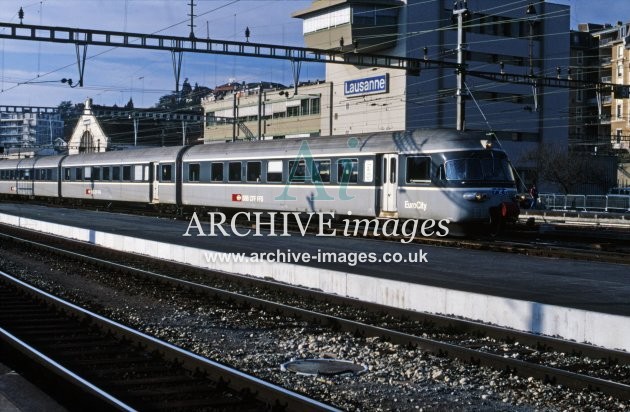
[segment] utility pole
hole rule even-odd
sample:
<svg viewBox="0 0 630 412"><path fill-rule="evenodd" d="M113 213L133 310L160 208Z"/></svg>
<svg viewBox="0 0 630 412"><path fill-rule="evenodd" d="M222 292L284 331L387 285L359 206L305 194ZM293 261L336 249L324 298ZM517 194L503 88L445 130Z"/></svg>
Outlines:
<svg viewBox="0 0 630 412"><path fill-rule="evenodd" d="M189 13L190 19L190 25L189 23L190 29L190 36L189 34L190 39L194 39L195 38L194 31L194 26L195 28L194 21L194 16L195 18L194 11L194 7L196 4L192 1L194 0L190 0L189 7L190 5L190 15Z"/></svg>
<svg viewBox="0 0 630 412"><path fill-rule="evenodd" d="M263 91L263 85L261 81L259 85L258 96L258 125L257 123L258 129L258 137L257 135L258 140L262 140L262 113Z"/></svg>
<svg viewBox="0 0 630 412"><path fill-rule="evenodd" d="M466 39L464 28L463 26L464 20L468 15L467 0L459 0L454 5L453 14L457 19L458 30L457 31L457 89L456 93L457 99L457 121L456 128L459 132L465 130L465 106L466 102L465 79L466 70L465 63L465 51L467 47L465 43Z"/></svg>

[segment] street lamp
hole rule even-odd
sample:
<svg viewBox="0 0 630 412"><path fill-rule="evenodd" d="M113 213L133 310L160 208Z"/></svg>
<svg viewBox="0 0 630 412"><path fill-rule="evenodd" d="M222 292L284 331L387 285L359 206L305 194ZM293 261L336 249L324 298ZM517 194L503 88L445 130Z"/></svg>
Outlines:
<svg viewBox="0 0 630 412"><path fill-rule="evenodd" d="M537 12L535 7L533 3L529 3L526 10L526 14L528 19L530 29L529 36L529 60L530 76L534 76L533 67L533 46L534 26L537 22Z"/></svg>

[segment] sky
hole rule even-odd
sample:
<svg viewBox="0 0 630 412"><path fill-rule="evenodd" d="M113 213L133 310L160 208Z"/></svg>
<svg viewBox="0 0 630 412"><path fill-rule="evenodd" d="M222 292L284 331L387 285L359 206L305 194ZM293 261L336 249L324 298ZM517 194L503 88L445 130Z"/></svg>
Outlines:
<svg viewBox="0 0 630 412"><path fill-rule="evenodd" d="M75 45L0 39L0 105L57 106L61 101L82 102L90 96L95 104L123 106L132 98L136 107L152 107L164 95L176 89L170 52L88 46L83 88L71 88L59 81L64 78L78 79ZM0 22L19 23L18 10L22 7L24 11L24 24L30 24L186 36L190 34L189 0L0 0ZM209 37L220 40L245 41L245 28L249 26L251 42L304 46L302 34L302 20L290 17L293 12L307 8L311 4L311 0L195 0L195 37ZM294 82L289 61L216 55L184 53L180 83L187 78L192 85L198 84L212 88L232 80L250 82L267 81L289 85ZM556 0L552 2L571 5L571 27L575 29L580 22L609 23L630 21L630 0ZM303 63L299 80L325 79L323 64Z"/></svg>

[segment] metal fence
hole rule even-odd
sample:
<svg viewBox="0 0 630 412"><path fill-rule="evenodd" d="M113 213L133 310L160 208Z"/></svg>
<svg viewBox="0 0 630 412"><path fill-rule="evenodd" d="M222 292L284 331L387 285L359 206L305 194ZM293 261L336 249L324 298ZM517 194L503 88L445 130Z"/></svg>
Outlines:
<svg viewBox="0 0 630 412"><path fill-rule="evenodd" d="M630 213L630 195L579 195L569 194L565 195L559 194L539 194L539 205L536 206L544 209L557 210L596 211L603 212Z"/></svg>

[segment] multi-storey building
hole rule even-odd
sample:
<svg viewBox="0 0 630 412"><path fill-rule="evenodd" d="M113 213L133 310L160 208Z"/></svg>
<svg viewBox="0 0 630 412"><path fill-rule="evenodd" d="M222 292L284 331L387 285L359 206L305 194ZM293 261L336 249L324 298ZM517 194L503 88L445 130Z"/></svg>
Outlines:
<svg viewBox="0 0 630 412"><path fill-rule="evenodd" d="M55 140L63 136L63 122L57 108L51 107L0 106L0 148L6 149L13 148L28 148L48 146L52 146Z"/></svg>
<svg viewBox="0 0 630 412"><path fill-rule="evenodd" d="M325 82L285 93L267 91L259 98L255 93L248 99L243 93L234 100L227 96L224 102L206 100L206 139L228 139L237 134L238 123L247 122L252 136L348 135L357 133L406 130L415 128L456 127L456 76L452 67L434 68L414 73L399 69L366 67L345 64L327 63ZM340 58L352 58L354 52L430 59L455 62L457 55L457 25L453 23L454 11L465 5L462 1L442 0L429 2L420 0L314 0L308 9L297 12L292 15L303 20L303 33L307 47L340 51ZM469 70L555 76L557 67L569 67L569 7L540 1L477 0L466 3L469 13L464 24L466 32L465 51L466 66ZM568 141L568 109L569 91L497 82L468 76L462 90L465 97L465 129L494 131L526 180L528 171L534 166L525 157L542 145L566 148ZM219 132L217 119L224 121L223 133ZM239 122L231 122L235 115Z"/></svg>
<svg viewBox="0 0 630 412"><path fill-rule="evenodd" d="M599 128L599 134L607 140L607 147L612 148L617 155L619 163L617 181L620 186L627 186L630 182L630 90L626 87L614 86L612 90L604 89L601 97L602 113ZM598 42L601 65L601 81L612 83L616 85L630 85L630 23L619 22L614 26L606 28L593 34Z"/></svg>
<svg viewBox="0 0 630 412"><path fill-rule="evenodd" d="M569 146L571 150L587 153L596 153L600 149L607 147L610 139L608 134L601 130L601 118L605 118L605 123L609 124L609 113L605 116L600 116L600 112L597 92L595 88L580 88L570 89L569 118ZM602 66L610 68L611 58L601 59L599 53L599 43L594 33L610 27L609 25L587 23L578 25L578 31L572 31L570 36L571 46L570 75L572 79L593 82L598 82L602 80Z"/></svg>
<svg viewBox="0 0 630 412"><path fill-rule="evenodd" d="M456 61L458 45L454 11L467 7L469 14L465 21L465 60L467 69L483 71L554 76L558 66L567 68L569 61L569 7L540 1L524 1L478 0L469 2L444 0L431 2L416 0L397 1L369 0L323 1L313 1L310 8L294 15L304 19L304 35L307 46L328 49L338 48L343 37L344 50L351 54L353 50L410 57L424 57L433 60ZM438 127L455 128L457 121L455 96L457 78L452 68L422 70L416 75L399 70L327 64L326 80L334 83L333 104L334 117L338 115L334 135L390 129L401 130L423 127ZM522 159L541 145L566 147L568 138L567 117L568 91L561 89L547 90L539 87L536 91L530 86L496 82L468 76L461 92L465 94L465 128L470 129L494 131L524 176L531 165ZM384 75L389 88L379 94L351 93L347 89L356 82Z"/></svg>

